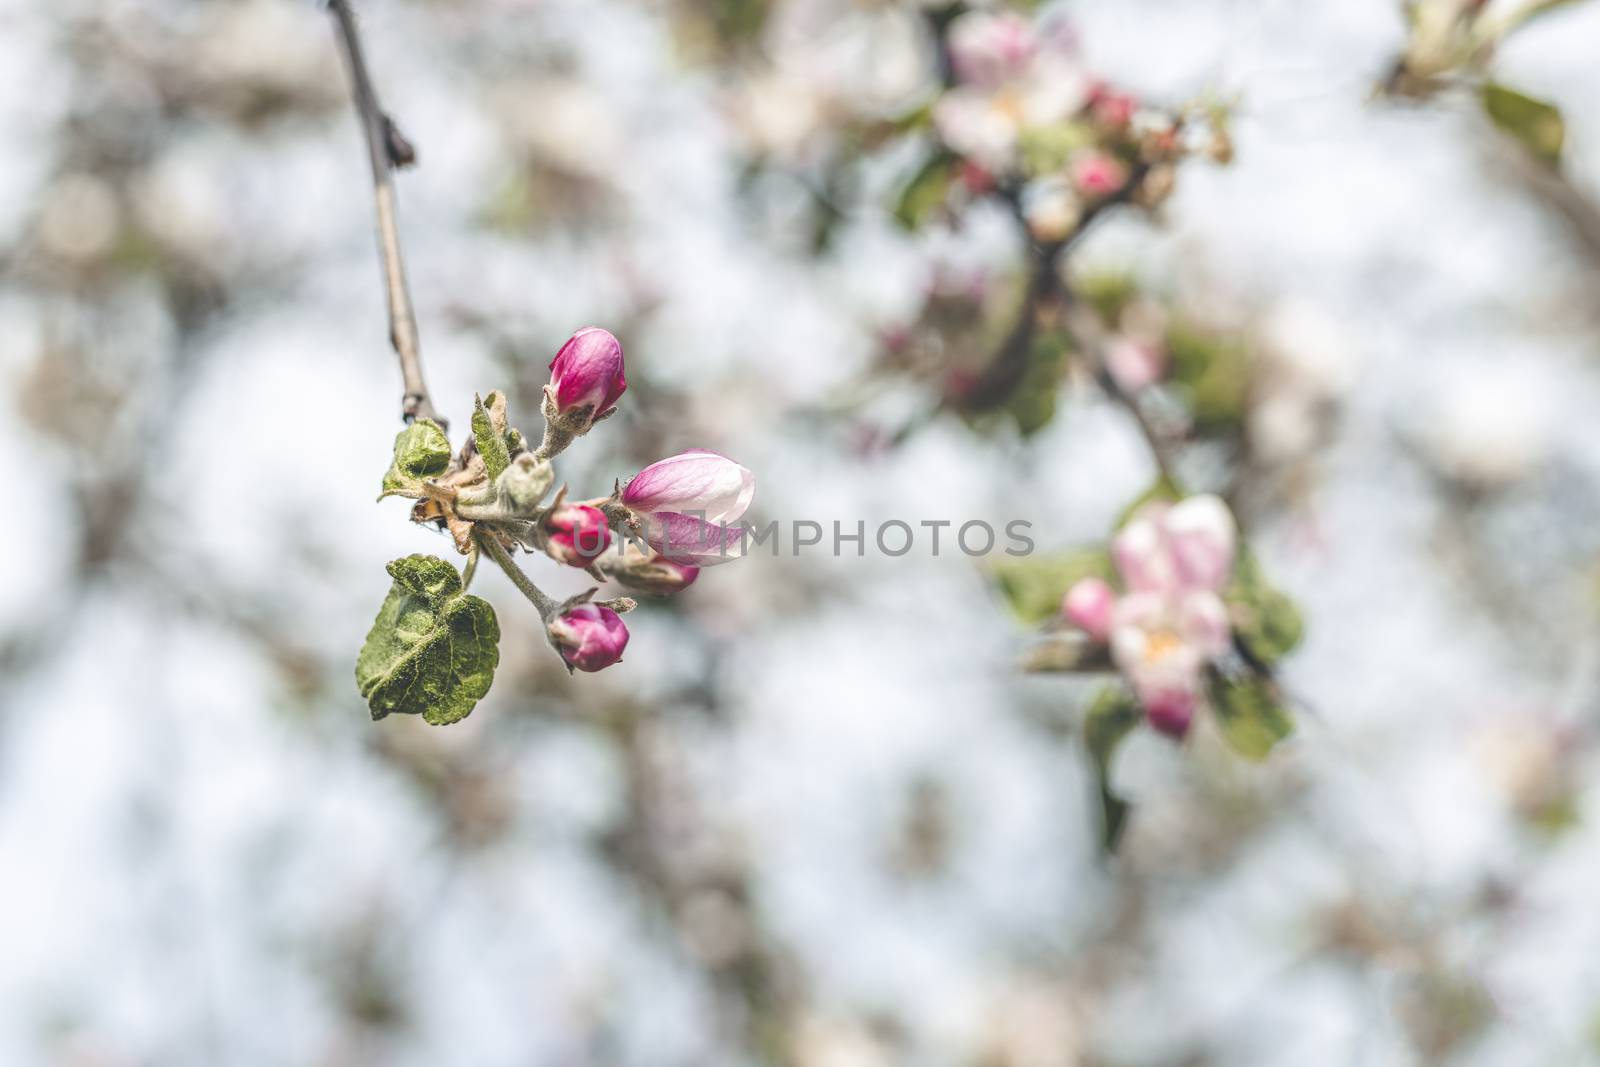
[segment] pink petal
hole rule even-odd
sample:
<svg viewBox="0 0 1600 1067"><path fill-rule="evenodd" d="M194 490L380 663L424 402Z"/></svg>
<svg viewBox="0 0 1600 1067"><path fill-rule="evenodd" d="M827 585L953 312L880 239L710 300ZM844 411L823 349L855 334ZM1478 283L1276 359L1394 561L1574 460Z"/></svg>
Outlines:
<svg viewBox="0 0 1600 1067"><path fill-rule="evenodd" d="M1165 517L1164 526L1179 581L1188 588L1220 590L1231 577L1236 541L1236 524L1225 503L1215 495L1205 494L1187 498L1172 507Z"/></svg>
<svg viewBox="0 0 1600 1067"><path fill-rule="evenodd" d="M1110 634L1116 599L1115 593L1107 582L1097 577L1088 577L1074 584L1064 597L1062 614L1096 641L1105 642Z"/></svg>
<svg viewBox="0 0 1600 1067"><path fill-rule="evenodd" d="M1135 592L1161 592L1173 588L1177 578L1168 548L1162 521L1168 505L1157 503L1145 507L1117 534L1112 543L1113 559L1128 589Z"/></svg>
<svg viewBox="0 0 1600 1067"><path fill-rule="evenodd" d="M1199 591L1187 595L1180 604L1179 630L1183 639L1207 659L1218 657L1230 647L1232 639L1231 621L1226 607L1220 597L1210 591Z"/></svg>
<svg viewBox="0 0 1600 1067"><path fill-rule="evenodd" d="M705 450L692 450L653 463L630 480L623 492L622 502L635 511L644 514L671 512L694 516L713 524L734 522L744 514L753 498L754 478L750 471L725 456Z"/></svg>

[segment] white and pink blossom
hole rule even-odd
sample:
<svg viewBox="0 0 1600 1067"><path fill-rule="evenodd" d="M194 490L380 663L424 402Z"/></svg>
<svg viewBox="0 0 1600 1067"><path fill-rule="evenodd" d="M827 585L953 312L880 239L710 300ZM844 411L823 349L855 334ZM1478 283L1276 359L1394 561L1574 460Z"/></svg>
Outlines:
<svg viewBox="0 0 1600 1067"><path fill-rule="evenodd" d="M646 539L665 559L678 564L705 566L729 560L744 536L738 523L754 498L754 478L750 471L728 457L706 450L692 450L652 463L628 482L619 498L641 521Z"/></svg>
<svg viewBox="0 0 1600 1067"><path fill-rule="evenodd" d="M1153 728L1179 738L1186 733L1201 699L1204 666L1229 649L1232 625L1221 592L1232 576L1237 534L1232 514L1218 497L1206 493L1176 503L1154 502L1143 507L1112 541L1112 557L1125 589L1119 598L1101 578L1086 578L1071 587L1063 603L1064 616L1095 639L1108 642L1113 662L1132 685Z"/></svg>

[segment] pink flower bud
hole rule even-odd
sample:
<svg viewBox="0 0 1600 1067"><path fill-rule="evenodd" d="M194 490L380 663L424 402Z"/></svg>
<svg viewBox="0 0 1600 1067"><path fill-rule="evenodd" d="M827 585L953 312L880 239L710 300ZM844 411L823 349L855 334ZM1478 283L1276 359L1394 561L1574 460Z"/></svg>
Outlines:
<svg viewBox="0 0 1600 1067"><path fill-rule="evenodd" d="M582 504L564 504L554 509L544 520L546 553L559 562L578 567L587 567L608 548L611 542L611 533L604 514L597 508Z"/></svg>
<svg viewBox="0 0 1600 1067"><path fill-rule="evenodd" d="M703 566L727 561L742 538L742 529L735 524L748 508L754 493L753 474L731 459L706 450L692 450L651 464L627 483L620 501L642 519L646 540L665 557L675 563Z"/></svg>
<svg viewBox="0 0 1600 1067"><path fill-rule="evenodd" d="M1075 156L1070 165L1070 177L1075 188L1083 195L1090 198L1103 198L1116 194L1126 183L1128 175L1126 166L1108 153L1097 151L1085 151Z"/></svg>
<svg viewBox="0 0 1600 1067"><path fill-rule="evenodd" d="M1091 90L1089 105L1094 119L1104 126L1116 129L1124 128L1130 123L1137 108L1137 100L1131 95L1117 91L1101 82Z"/></svg>
<svg viewBox="0 0 1600 1067"><path fill-rule="evenodd" d="M550 622L547 628L550 638L570 668L587 672L599 671L619 661L628 643L629 633L619 615L610 608L593 604L580 604L570 609Z"/></svg>
<svg viewBox="0 0 1600 1067"><path fill-rule="evenodd" d="M587 327L576 332L561 348L550 364L551 377L548 389L558 415L574 417L584 422L584 427L610 413L626 388L622 348L616 338L606 330L596 327Z"/></svg>
<svg viewBox="0 0 1600 1067"><path fill-rule="evenodd" d="M676 563L657 554L647 557L631 554L617 567L609 569L610 575L621 584L633 590L663 596L677 593L693 584L700 572L697 566Z"/></svg>
<svg viewBox="0 0 1600 1067"><path fill-rule="evenodd" d="M1145 709L1147 721L1156 730L1171 737L1180 739L1186 736L1198 704L1198 696L1194 689L1181 686L1147 689L1138 694Z"/></svg>
<svg viewBox="0 0 1600 1067"><path fill-rule="evenodd" d="M1062 610L1066 618L1096 641L1103 642L1110 636L1116 596L1107 581L1096 577L1089 577L1080 580L1071 587L1065 596Z"/></svg>

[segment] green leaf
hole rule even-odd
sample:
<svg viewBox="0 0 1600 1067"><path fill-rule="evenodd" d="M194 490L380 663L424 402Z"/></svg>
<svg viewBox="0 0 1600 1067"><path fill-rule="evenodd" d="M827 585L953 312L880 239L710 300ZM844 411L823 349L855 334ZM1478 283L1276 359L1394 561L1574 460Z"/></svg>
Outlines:
<svg viewBox="0 0 1600 1067"><path fill-rule="evenodd" d="M894 211L895 218L904 228L913 230L919 227L931 213L945 203L956 169L957 158L943 151L929 158L911 179L901 193Z"/></svg>
<svg viewBox="0 0 1600 1067"><path fill-rule="evenodd" d="M1112 528L1119 531L1130 522L1135 515L1148 504L1159 501L1175 503L1183 499L1184 495L1182 488L1166 477L1161 476L1148 488L1121 510L1114 523Z"/></svg>
<svg viewBox="0 0 1600 1067"><path fill-rule="evenodd" d="M379 499L391 495L421 496L421 481L445 473L451 457L449 441L441 427L430 419L419 419L409 425L398 434L395 440L391 466L385 474Z"/></svg>
<svg viewBox="0 0 1600 1067"><path fill-rule="evenodd" d="M1108 553L1103 548L1074 550L1063 553L1006 558L992 565L991 573L1016 617L1025 625L1036 626L1056 616L1060 610L1062 599L1069 588L1080 579L1092 576L1111 579L1114 573Z"/></svg>
<svg viewBox="0 0 1600 1067"><path fill-rule="evenodd" d="M1210 702L1224 738L1238 754L1255 761L1265 760L1278 742L1292 734L1293 723L1273 683L1254 675L1231 680L1213 670L1207 683Z"/></svg>
<svg viewBox="0 0 1600 1067"><path fill-rule="evenodd" d="M1102 689L1086 716L1083 725L1085 746L1091 758L1102 812L1102 846L1108 853L1116 850L1129 810L1128 803L1110 789L1110 765L1115 751L1122 741L1143 719L1142 710L1131 694L1119 684Z"/></svg>
<svg viewBox="0 0 1600 1067"><path fill-rule="evenodd" d="M1095 309L1104 324L1111 327L1116 326L1125 308L1139 296L1139 288L1137 280L1132 274L1124 271L1102 271L1085 275L1073 282L1073 291Z"/></svg>
<svg viewBox="0 0 1600 1067"><path fill-rule="evenodd" d="M1228 431L1237 427L1245 411L1249 385L1249 352L1237 339L1203 330L1182 321L1175 321L1166 332L1172 379L1180 388L1197 429L1206 432Z"/></svg>
<svg viewBox="0 0 1600 1067"><path fill-rule="evenodd" d="M471 426L478 451L484 461L487 474L491 480L498 478L510 464L510 449L508 443L508 434L505 397L501 392L496 391L489 394L487 405L483 399L475 396Z"/></svg>
<svg viewBox="0 0 1600 1067"><path fill-rule="evenodd" d="M1028 363L1021 380L1006 402L1006 408L1015 420L1021 435L1028 437L1046 427L1053 419L1057 411L1057 402L1068 343L1060 331L1046 330L1037 335L1030 348Z"/></svg>
<svg viewBox="0 0 1600 1067"><path fill-rule="evenodd" d="M1020 134L1018 144L1025 173L1030 176L1050 175L1062 171L1077 152L1096 143L1096 134L1088 123L1070 122L1027 127Z"/></svg>
<svg viewBox="0 0 1600 1067"><path fill-rule="evenodd" d="M430 725L449 724L465 718L490 688L498 661L499 628L492 608L486 601L463 592L459 574L450 563L433 556L414 555L390 562L386 568L394 581L359 655L355 671L358 687L376 721L392 713L421 714Z"/></svg>
<svg viewBox="0 0 1600 1067"><path fill-rule="evenodd" d="M1303 620L1293 600L1270 584L1265 578L1253 553L1242 549L1235 567L1234 576L1224 595L1229 605L1236 635L1252 658L1263 664L1272 665L1295 648L1303 638Z"/></svg>
<svg viewBox="0 0 1600 1067"><path fill-rule="evenodd" d="M1565 124L1560 111L1552 104L1526 95L1494 82L1487 82L1482 89L1482 100L1486 113L1498 128L1515 138L1536 158L1552 167L1560 165L1565 136Z"/></svg>

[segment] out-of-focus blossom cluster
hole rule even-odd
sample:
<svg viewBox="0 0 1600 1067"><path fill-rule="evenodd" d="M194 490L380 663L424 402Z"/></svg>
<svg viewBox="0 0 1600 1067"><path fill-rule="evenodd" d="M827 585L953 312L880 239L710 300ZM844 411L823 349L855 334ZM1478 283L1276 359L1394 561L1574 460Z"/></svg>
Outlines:
<svg viewBox="0 0 1600 1067"><path fill-rule="evenodd" d="M1126 199L1153 208L1172 191L1175 164L1198 149L1222 160L1231 154L1222 109L1172 111L1152 106L1102 80L1085 66L1072 26L1054 14L1027 15L1002 8L960 11L944 27L945 87L928 109L938 148L906 190L900 206L901 219L915 221L933 207L957 208L966 200L993 194L1008 201L1037 242L1065 242L1101 205Z"/></svg>
<svg viewBox="0 0 1600 1067"><path fill-rule="evenodd" d="M1062 614L1097 642L1108 643L1115 666L1129 679L1152 727L1177 738L1187 733L1203 691L1202 670L1231 647L1231 623L1221 593L1232 577L1236 535L1234 520L1226 505L1214 495L1199 495L1174 504L1156 501L1143 507L1113 539L1112 556L1123 586L1120 595L1101 577L1083 578L1066 593Z"/></svg>

